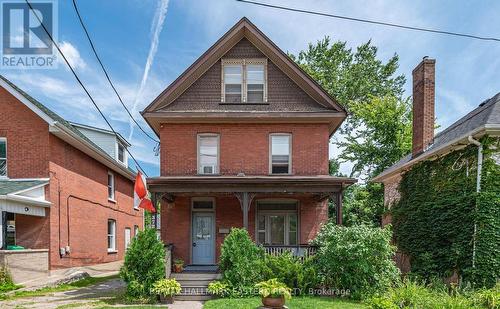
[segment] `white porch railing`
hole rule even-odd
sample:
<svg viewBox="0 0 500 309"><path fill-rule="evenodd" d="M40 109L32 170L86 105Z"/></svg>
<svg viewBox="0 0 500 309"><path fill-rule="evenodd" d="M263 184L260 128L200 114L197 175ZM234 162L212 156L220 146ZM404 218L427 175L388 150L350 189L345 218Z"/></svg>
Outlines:
<svg viewBox="0 0 500 309"><path fill-rule="evenodd" d="M302 259L312 256L316 253L317 247L308 245L294 245L296 246L288 245L262 245L266 253L275 256L280 255L286 252L291 252L293 256L298 257Z"/></svg>

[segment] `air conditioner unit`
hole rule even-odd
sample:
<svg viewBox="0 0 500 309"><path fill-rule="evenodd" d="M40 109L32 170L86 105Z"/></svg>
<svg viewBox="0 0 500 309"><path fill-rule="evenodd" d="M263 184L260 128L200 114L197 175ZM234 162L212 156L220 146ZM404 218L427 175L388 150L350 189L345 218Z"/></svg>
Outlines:
<svg viewBox="0 0 500 309"><path fill-rule="evenodd" d="M202 174L215 174L216 172L216 166L214 165L203 165L201 166Z"/></svg>

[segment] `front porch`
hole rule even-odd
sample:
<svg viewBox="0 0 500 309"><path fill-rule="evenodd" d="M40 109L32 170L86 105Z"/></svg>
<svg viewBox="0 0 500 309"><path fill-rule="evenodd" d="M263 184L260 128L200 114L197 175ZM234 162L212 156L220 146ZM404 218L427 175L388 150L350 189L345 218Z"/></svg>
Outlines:
<svg viewBox="0 0 500 309"><path fill-rule="evenodd" d="M153 199L161 202L161 236L164 243L173 245L172 259L182 258L187 265L217 265L221 244L232 227L246 228L254 241L263 246L269 254L278 254L288 250L297 256L304 257L313 254L315 249L308 246L309 241L313 239L321 227L328 219L328 199L335 199L337 210L341 215L342 207L342 193L345 187L355 182L355 179L326 176L196 176L192 177L157 177L148 180L150 190L153 194ZM337 216L337 224L342 224L341 216Z"/></svg>

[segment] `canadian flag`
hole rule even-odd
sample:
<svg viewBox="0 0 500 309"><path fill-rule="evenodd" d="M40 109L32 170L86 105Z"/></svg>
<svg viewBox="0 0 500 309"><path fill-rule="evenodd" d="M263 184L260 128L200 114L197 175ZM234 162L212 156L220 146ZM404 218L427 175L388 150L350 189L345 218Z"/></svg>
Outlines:
<svg viewBox="0 0 500 309"><path fill-rule="evenodd" d="M138 170L135 181L134 190L134 209L142 208L152 213L157 212L151 201L149 197L149 194L147 190L146 180L142 173Z"/></svg>

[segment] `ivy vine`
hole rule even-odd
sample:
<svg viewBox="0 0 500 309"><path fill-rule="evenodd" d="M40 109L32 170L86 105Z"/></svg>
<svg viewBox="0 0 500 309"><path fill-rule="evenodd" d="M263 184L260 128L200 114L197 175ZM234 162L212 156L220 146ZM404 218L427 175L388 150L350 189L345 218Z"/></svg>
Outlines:
<svg viewBox="0 0 500 309"><path fill-rule="evenodd" d="M494 152L498 153L498 139L484 137L482 141L484 148L484 159L481 182L481 192L476 194L477 160L477 147L472 145L448 154L432 161L425 161L417 164L404 174L399 186L401 198L392 208L392 214L395 240L399 249L410 256L411 264L411 272L424 278L447 277L456 271L464 280L483 286L492 286L500 277L500 167L493 157ZM477 226L476 243L475 267L472 267L474 235L474 222Z"/></svg>

